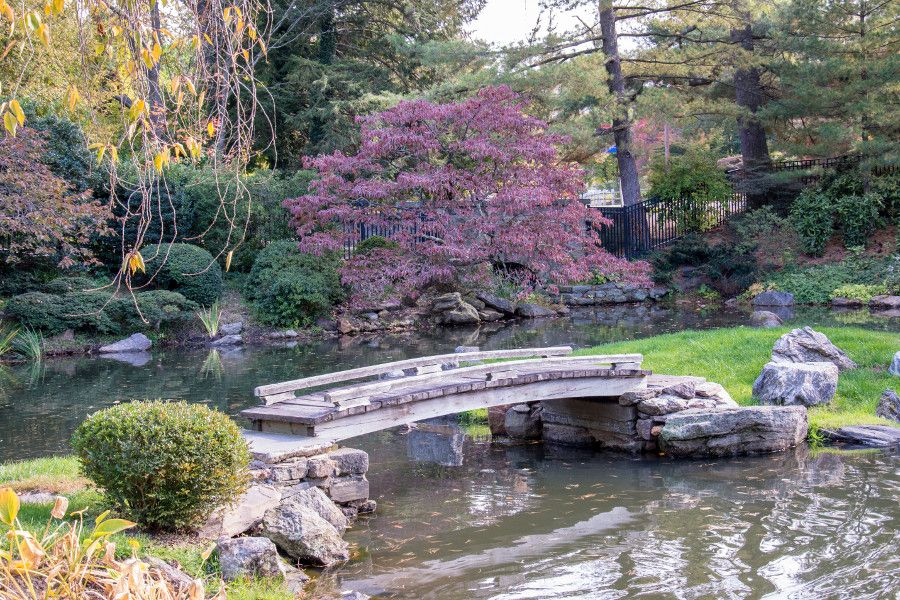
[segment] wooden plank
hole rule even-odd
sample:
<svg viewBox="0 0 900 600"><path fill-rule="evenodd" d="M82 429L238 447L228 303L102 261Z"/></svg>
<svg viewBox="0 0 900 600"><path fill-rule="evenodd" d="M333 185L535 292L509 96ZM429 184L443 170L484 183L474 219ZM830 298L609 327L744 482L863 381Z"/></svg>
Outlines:
<svg viewBox="0 0 900 600"><path fill-rule="evenodd" d="M285 422L312 425L320 423L331 418L337 411L333 406L320 408L305 406L279 404L270 406L251 408L241 412L242 417L252 420L266 420L270 419Z"/></svg>
<svg viewBox="0 0 900 600"><path fill-rule="evenodd" d="M481 375L485 380L492 371L498 373L524 367L533 367L537 370L548 370L564 368L570 364L594 364L639 363L643 361L641 354L623 355L571 356L553 358L512 361L467 367L444 372L413 376L400 379L386 380L365 383L333 389L323 393L326 399L336 402L357 396L369 395L391 389L418 385L423 382L430 382L446 377L470 376Z"/></svg>
<svg viewBox="0 0 900 600"><path fill-rule="evenodd" d="M294 391L384 374L393 371L440 363L455 363L467 361L526 357L531 356L548 357L570 355L573 349L567 345L556 347L534 348L456 353L416 358L358 368L257 387L253 393L258 397L265 397L290 391Z"/></svg>

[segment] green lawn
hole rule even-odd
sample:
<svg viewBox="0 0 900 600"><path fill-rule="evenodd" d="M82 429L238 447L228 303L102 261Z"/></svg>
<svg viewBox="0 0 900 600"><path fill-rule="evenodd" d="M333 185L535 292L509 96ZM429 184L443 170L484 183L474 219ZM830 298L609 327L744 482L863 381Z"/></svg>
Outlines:
<svg viewBox="0 0 900 600"><path fill-rule="evenodd" d="M644 355L644 367L663 374L702 376L724 386L740 405L753 405L752 386L765 363L769 361L774 342L791 328L762 329L743 327L698 331L687 331L631 341L618 342L581 350L577 354L639 353ZM887 369L893 355L900 347L900 334L852 327L817 328L861 366L857 370L841 372L836 397L829 407L812 408L809 412L812 434L819 428L859 424L897 424L875 417L874 412L880 395L888 387L900 392L900 378L889 375Z"/></svg>

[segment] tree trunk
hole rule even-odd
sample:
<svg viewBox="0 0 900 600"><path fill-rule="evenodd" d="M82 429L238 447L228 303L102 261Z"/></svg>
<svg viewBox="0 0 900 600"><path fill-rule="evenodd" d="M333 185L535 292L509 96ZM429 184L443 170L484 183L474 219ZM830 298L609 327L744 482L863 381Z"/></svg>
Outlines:
<svg viewBox="0 0 900 600"><path fill-rule="evenodd" d="M756 114L765 101L758 67L737 68L734 76L735 102L745 113L737 118L744 175L742 183L748 198L748 203L751 208L756 208L766 203L768 187L766 176L771 166L765 131ZM747 24L744 28L731 30L730 35L732 43L739 44L745 50L752 53L754 48L751 26Z"/></svg>
<svg viewBox="0 0 900 600"><path fill-rule="evenodd" d="M605 66L608 76L608 88L616 100L616 109L612 124L623 200L626 206L635 204L641 201L637 167L631 148L631 122L629 112L629 103L626 92L625 81L622 72L617 40L615 11L612 6L612 0L600 0L599 18L602 38L601 47L605 60Z"/></svg>
<svg viewBox="0 0 900 600"><path fill-rule="evenodd" d="M335 16L334 4L329 1L319 20L319 27L320 31L318 53L318 62L326 69L333 64L335 55L337 36L334 20ZM317 111L311 121L309 131L310 144L320 151L324 150L318 146L325 140L327 133L328 120L323 113L328 105L329 99L328 89L322 89L313 95L313 101Z"/></svg>

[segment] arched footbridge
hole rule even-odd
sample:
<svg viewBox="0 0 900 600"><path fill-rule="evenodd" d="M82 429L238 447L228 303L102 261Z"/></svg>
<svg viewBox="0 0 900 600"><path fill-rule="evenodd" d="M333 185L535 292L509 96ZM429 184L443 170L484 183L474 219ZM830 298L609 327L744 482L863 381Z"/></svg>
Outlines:
<svg viewBox="0 0 900 600"><path fill-rule="evenodd" d="M608 399L646 386L650 372L641 368L642 356L637 354L573 356L571 346L456 353L416 358L342 371L257 387L254 394L262 400L261 406L245 410L240 414L252 424L247 436L253 446L265 446L277 452L306 447L326 447L353 437L430 418L481 408L525 402L580 398Z"/></svg>

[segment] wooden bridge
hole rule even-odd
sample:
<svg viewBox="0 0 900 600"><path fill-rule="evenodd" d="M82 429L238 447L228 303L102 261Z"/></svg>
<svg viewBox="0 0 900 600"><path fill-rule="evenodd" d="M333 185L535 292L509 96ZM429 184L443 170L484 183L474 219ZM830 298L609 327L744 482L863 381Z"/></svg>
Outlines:
<svg viewBox="0 0 900 600"><path fill-rule="evenodd" d="M508 404L569 398L610 398L645 386L649 371L641 369L642 356L638 354L614 355L572 356L572 347L556 347L457 353L416 358L342 371L257 387L254 394L262 400L263 406L242 411L241 415L250 421L253 432L247 435L253 446L264 445L277 447L328 446L345 439L421 420L475 409Z"/></svg>

